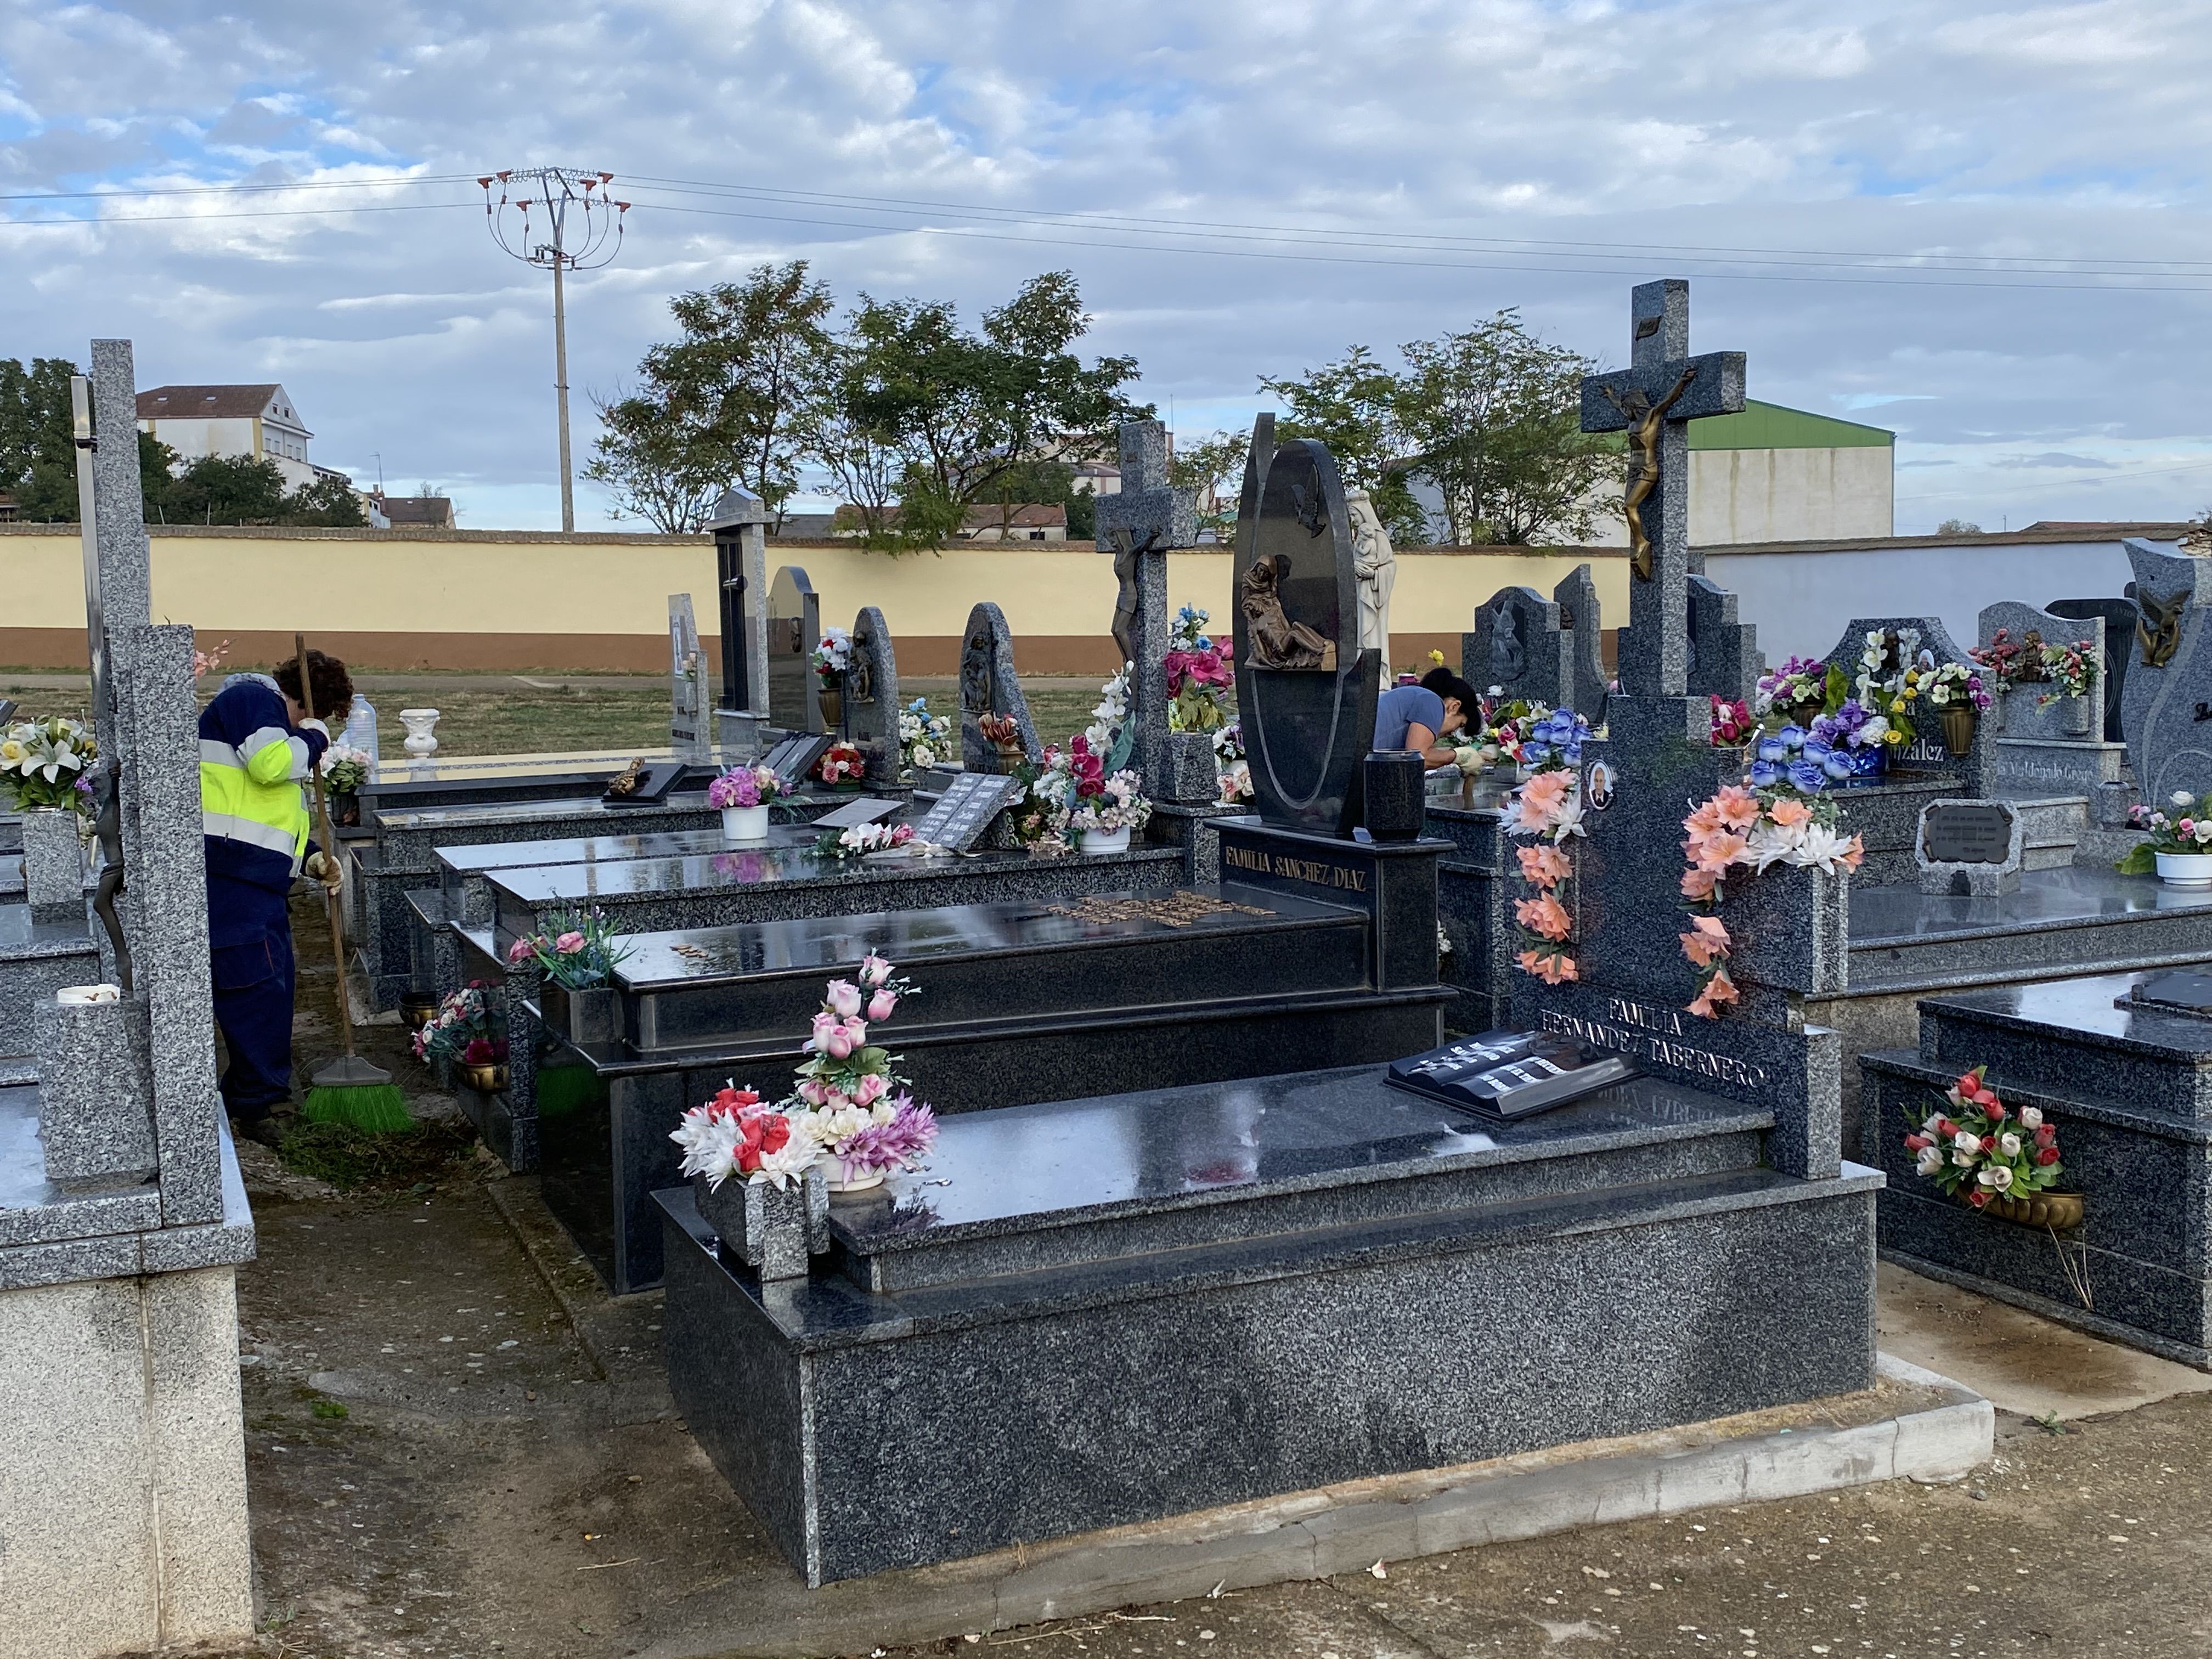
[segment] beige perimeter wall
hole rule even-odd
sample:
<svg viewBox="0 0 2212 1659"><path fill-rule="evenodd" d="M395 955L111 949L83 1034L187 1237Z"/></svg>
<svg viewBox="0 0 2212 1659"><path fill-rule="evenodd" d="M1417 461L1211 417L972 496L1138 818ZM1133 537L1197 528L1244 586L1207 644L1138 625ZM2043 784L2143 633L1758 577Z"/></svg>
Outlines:
<svg viewBox="0 0 2212 1659"><path fill-rule="evenodd" d="M666 666L666 596L689 591L709 641L717 632L714 547L707 538L523 532L229 530L173 526L151 529L155 619L191 623L208 644L228 637L235 664L270 663L289 653L295 630L361 668L659 671ZM769 571L786 562L805 567L822 599L824 621L848 626L860 605L874 603L886 615L904 674L953 673L969 608L988 599L1005 610L1024 672L1108 673L1117 665L1109 630L1115 592L1111 558L1078 543L964 546L895 558L841 544L769 544ZM1475 608L1504 585L1526 585L1546 595L1579 562L1592 562L1607 629L1626 618L1627 566L1616 548L1528 554L1455 549L1401 551L1393 605L1393 666L1412 665L1435 647L1455 663ZM85 663L81 546L74 527L1 526L0 667L61 667ZM1209 609L1218 627L1230 623L1232 560L1224 550L1171 555L1170 601Z"/></svg>

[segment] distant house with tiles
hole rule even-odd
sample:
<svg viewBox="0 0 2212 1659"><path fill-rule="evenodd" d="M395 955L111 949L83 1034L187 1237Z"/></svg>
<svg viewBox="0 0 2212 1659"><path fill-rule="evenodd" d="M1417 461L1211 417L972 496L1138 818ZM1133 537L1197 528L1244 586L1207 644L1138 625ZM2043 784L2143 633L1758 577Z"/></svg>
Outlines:
<svg viewBox="0 0 2212 1659"><path fill-rule="evenodd" d="M137 395L137 426L177 452L185 463L212 456L264 459L276 463L289 490L310 485L327 471L308 460L308 447L313 435L298 415L289 392L278 382L231 385L178 385L158 386Z"/></svg>

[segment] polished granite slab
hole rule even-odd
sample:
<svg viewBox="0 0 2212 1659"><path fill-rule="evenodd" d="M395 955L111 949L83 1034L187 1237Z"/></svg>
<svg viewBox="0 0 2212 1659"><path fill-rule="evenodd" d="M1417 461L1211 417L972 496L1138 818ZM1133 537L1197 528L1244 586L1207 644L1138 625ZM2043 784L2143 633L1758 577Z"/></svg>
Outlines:
<svg viewBox="0 0 2212 1659"><path fill-rule="evenodd" d="M675 793L657 806L616 806L606 804L597 791L545 799L476 802L386 811L380 815L380 828L390 831L436 833L480 828L496 829L570 818L603 818L611 822L675 810L707 810L703 789Z"/></svg>
<svg viewBox="0 0 2212 1659"><path fill-rule="evenodd" d="M724 838L719 827L653 830L580 837L570 836L439 847L433 855L453 915L474 921L489 917L493 902L488 878L494 872L541 866L602 864L644 859L708 856L722 851L750 850L762 846L811 846L821 833L800 823L772 825L766 842L735 844Z"/></svg>
<svg viewBox="0 0 2212 1659"><path fill-rule="evenodd" d="M1374 1067L1022 1108L946 1126L930 1170L880 1198L833 1200L833 1248L805 1280L765 1285L720 1249L684 1187L657 1194L668 1259L665 1334L675 1402L710 1458L811 1584L1386 1473L1449 1465L1666 1426L1867 1386L1873 1367L1872 1170L1803 1182L1764 1165L1765 1113L1660 1085L1635 1085L1518 1125L1480 1125L1435 1103L1384 1093ZM989 1433L973 1430L979 1393L990 1399Z"/></svg>

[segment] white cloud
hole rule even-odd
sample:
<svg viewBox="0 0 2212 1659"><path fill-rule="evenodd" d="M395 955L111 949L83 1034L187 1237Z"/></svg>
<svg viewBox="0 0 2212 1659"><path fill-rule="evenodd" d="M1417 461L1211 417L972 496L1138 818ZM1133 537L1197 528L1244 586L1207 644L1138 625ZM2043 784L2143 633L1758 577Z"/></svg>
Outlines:
<svg viewBox="0 0 2212 1659"><path fill-rule="evenodd" d="M1753 395L1817 410L1874 410L1900 431L1900 466L1941 465L1940 517L2164 516L2208 493L2197 362L2209 295L2040 288L2064 276L2002 275L1952 294L1919 267L1844 273L1814 264L1722 264L1717 250L1803 250L2146 262L2166 287L2212 288L2201 158L2212 138L2207 39L2185 9L2130 0L2002 10L1967 0L1863 0L1844 17L1812 0L1129 0L1107 15L1003 0L319 1L240 0L216 9L0 6L0 192L296 180L283 195L121 198L100 209L156 222L0 231L0 273L19 297L0 355L82 354L92 334L131 333L148 382L282 374L316 430L319 459L443 478L501 514L552 514L550 294L484 236L476 173L549 161L612 168L636 203L622 262L571 287L571 384L611 392L665 325L665 296L771 258L810 257L841 293L946 295L971 316L1041 268L1072 266L1100 315L1095 348L1139 355L1147 394L1212 424L1255 407L1254 382L1365 342L1384 348L1516 303L1547 333L1618 360L1630 281L1680 273L1696 281L1697 346L1747 349ZM1322 231L1398 249L1224 243L1245 258L1176 253L1096 222L985 227L940 208L941 236L850 199L777 204L675 193L645 179ZM238 216L354 204L384 210L435 198L450 208L310 217ZM392 191L343 182L401 173L464 180ZM2098 467L2020 466L2050 455L2097 457Z"/></svg>

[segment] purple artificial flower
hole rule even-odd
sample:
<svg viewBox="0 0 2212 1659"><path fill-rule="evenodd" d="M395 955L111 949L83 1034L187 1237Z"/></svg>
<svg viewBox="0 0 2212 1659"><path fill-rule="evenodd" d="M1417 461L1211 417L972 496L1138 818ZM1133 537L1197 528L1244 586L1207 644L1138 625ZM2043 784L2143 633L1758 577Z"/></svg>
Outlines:
<svg viewBox="0 0 2212 1659"><path fill-rule="evenodd" d="M893 1099L894 1115L889 1122L867 1126L842 1144L836 1154L842 1168L842 1179L849 1182L869 1171L910 1169L917 1166L937 1136L938 1129L932 1108L915 1102L909 1093L902 1092Z"/></svg>

